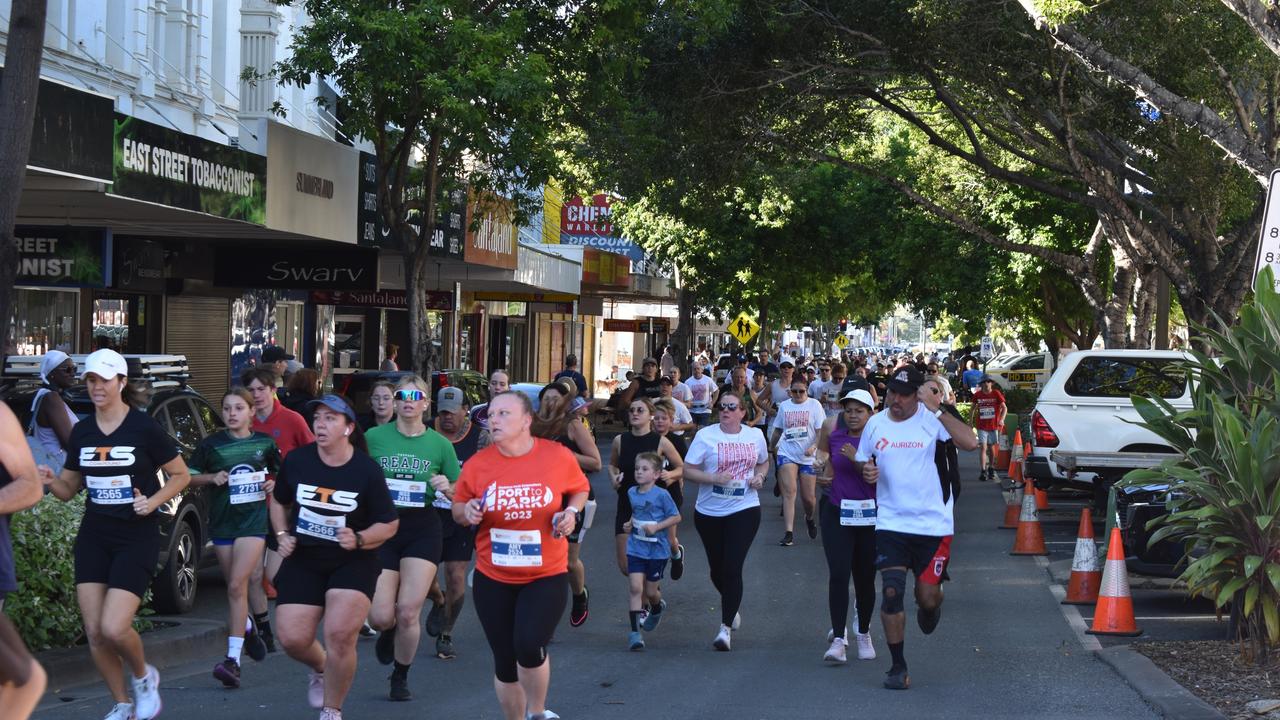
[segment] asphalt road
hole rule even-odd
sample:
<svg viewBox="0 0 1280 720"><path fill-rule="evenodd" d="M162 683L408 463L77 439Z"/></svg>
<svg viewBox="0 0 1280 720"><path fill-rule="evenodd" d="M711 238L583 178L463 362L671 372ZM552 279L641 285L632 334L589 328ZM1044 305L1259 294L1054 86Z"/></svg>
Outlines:
<svg viewBox="0 0 1280 720"><path fill-rule="evenodd" d="M832 667L822 663L827 628L826 571L820 544L802 535L793 548L776 545L782 533L777 500L766 493L762 528L748 558L742 629L734 635L732 653L716 653L710 645L718 626L718 599L706 575L705 557L692 523L692 502L687 502L680 535L690 558L682 581L663 583L669 610L660 628L646 638L649 647L638 653L627 651L626 583L614 566L609 530L614 497L602 472L591 479L602 502L596 525L583 547L593 604L589 621L581 628L569 628L566 617L550 650L554 670L548 706L566 718L665 718L820 719L873 714L880 717L1023 718L1157 717L1133 690L1088 651L1052 593L1044 562L1008 555L1013 533L996 529L1004 503L995 484L967 481L960 501L944 617L937 632L925 638L914 625L914 604L908 601L907 657L913 680L912 690L897 693L880 687L890 661L878 621L871 626L879 658L844 666ZM451 662L434 659L432 642L424 642L409 677L415 700L396 704L386 699L388 669L375 663L372 640L360 641L360 667L344 710L347 718L500 717L492 689L491 659L473 611L468 606L453 635L460 656ZM305 701L306 669L279 653L258 664L246 659L243 688L225 691L209 672L224 650L218 642L205 662L166 669L161 682L167 717L187 720L316 717ZM67 690L47 700L35 717L47 720L100 718L111 705L100 684ZM210 583L196 613L221 617L220 586ZM976 476L976 454L962 454L966 479ZM1056 557L1070 556L1070 546L1050 545Z"/></svg>

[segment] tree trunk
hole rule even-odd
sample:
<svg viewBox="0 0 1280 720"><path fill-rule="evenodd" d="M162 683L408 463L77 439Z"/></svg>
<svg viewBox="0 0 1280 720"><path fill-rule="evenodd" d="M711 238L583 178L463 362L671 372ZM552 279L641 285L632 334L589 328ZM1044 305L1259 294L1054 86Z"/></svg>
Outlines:
<svg viewBox="0 0 1280 720"><path fill-rule="evenodd" d="M4 189L0 196L0 321L8 330L0 350L7 353L11 351L9 334L15 331L11 322L18 260L13 230L24 182L36 107L48 0L12 0L3 74L0 78L0 189Z"/></svg>
<svg viewBox="0 0 1280 720"><path fill-rule="evenodd" d="M1137 286L1134 293L1134 314L1133 335L1130 347L1137 349L1150 349L1153 345L1153 327L1158 297L1157 282L1157 275L1160 271L1153 266L1147 266L1142 272Z"/></svg>
<svg viewBox="0 0 1280 720"><path fill-rule="evenodd" d="M410 341L413 351L412 363L418 374L430 384L433 372L440 366L440 359L437 355L432 340L432 329L426 302L426 294L428 285L429 253L430 241L435 229L441 135L438 128L433 129L428 145L428 151L421 167L423 174L423 213L421 219L421 233L415 233L408 224L406 214L400 213L405 220L402 224L401 237L411 243L409 272L406 281L406 296L409 313L409 325ZM461 321L461 308L454 307L455 322Z"/></svg>
<svg viewBox="0 0 1280 720"><path fill-rule="evenodd" d="M1127 318L1135 280L1135 272L1129 259L1122 253L1114 253L1113 260L1115 267L1111 292L1102 314L1104 323L1104 344L1107 349L1123 349L1127 344Z"/></svg>
<svg viewBox="0 0 1280 720"><path fill-rule="evenodd" d="M694 309L696 300L695 292L681 282L678 299L678 319L680 330L678 344L683 355L677 355L677 360L684 358L690 361L696 352L696 325ZM689 371L687 366L681 365L681 371L687 374Z"/></svg>
<svg viewBox="0 0 1280 720"><path fill-rule="evenodd" d="M763 349L772 350L767 340L768 306L769 304L767 299L761 299L759 306L759 315L758 322L760 329L754 341L758 344L758 348Z"/></svg>

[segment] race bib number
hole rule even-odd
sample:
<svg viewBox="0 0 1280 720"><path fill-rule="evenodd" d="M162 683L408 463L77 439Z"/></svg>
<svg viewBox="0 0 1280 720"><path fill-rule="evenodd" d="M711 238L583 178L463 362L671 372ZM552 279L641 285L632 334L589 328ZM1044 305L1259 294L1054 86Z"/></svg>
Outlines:
<svg viewBox="0 0 1280 720"><path fill-rule="evenodd" d="M804 427L786 428L783 433L783 440L790 442L800 442L808 439L810 436L809 427Z"/></svg>
<svg viewBox="0 0 1280 720"><path fill-rule="evenodd" d="M727 485L712 485L712 494L724 497L745 497L747 489L747 482L735 480Z"/></svg>
<svg viewBox="0 0 1280 720"><path fill-rule="evenodd" d="M651 543L657 543L658 539L657 535L650 535L645 532L645 527L652 527L658 523L651 521L637 521L633 519L633 535L640 541Z"/></svg>
<svg viewBox="0 0 1280 720"><path fill-rule="evenodd" d="M490 529L491 559L495 566L504 567L542 567L542 544L540 530L507 530L494 528Z"/></svg>
<svg viewBox="0 0 1280 720"><path fill-rule="evenodd" d="M91 502L100 505L114 505L131 504L133 497L131 478L128 474L119 476L101 477L85 476L86 488Z"/></svg>
<svg viewBox="0 0 1280 720"><path fill-rule="evenodd" d="M875 499L859 500L846 499L841 501L840 512L840 525L845 526L875 526L877 513Z"/></svg>
<svg viewBox="0 0 1280 720"><path fill-rule="evenodd" d="M332 542L337 542L337 531L346 526L346 515L333 516L323 515L300 506L296 526L296 534L309 536Z"/></svg>
<svg viewBox="0 0 1280 720"><path fill-rule="evenodd" d="M979 419L986 420L994 420L996 412L994 407L984 406L979 406Z"/></svg>
<svg viewBox="0 0 1280 720"><path fill-rule="evenodd" d="M426 508L426 498L427 482L403 478L388 478L386 482L395 506L405 508Z"/></svg>
<svg viewBox="0 0 1280 720"><path fill-rule="evenodd" d="M228 477L229 500L232 505L244 504L265 501L266 495L263 486L266 480L266 471L233 474Z"/></svg>

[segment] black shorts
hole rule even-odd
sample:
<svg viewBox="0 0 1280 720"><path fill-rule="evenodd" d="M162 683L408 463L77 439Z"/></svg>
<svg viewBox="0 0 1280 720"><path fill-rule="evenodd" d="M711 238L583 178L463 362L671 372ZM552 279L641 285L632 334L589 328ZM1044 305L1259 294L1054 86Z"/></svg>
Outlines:
<svg viewBox="0 0 1280 720"><path fill-rule="evenodd" d="M437 508L442 533L442 548L440 556L440 562L468 562L472 558L475 542L475 527L463 527L457 524L453 519L451 510Z"/></svg>
<svg viewBox="0 0 1280 720"><path fill-rule="evenodd" d="M154 523L139 527L116 526L122 521L108 519L104 521L91 520L81 525L73 549L75 584L95 583L130 592L143 598L157 571L162 538Z"/></svg>
<svg viewBox="0 0 1280 720"><path fill-rule="evenodd" d="M434 507L426 509L400 514L397 532L392 538L379 547L377 551L379 560L383 569L399 571L401 558L419 558L437 565L441 562L443 540L440 518Z"/></svg>
<svg viewBox="0 0 1280 720"><path fill-rule="evenodd" d="M631 486L625 484L617 490L618 498L617 509L614 526L615 535L624 535L628 534L623 528L624 523L630 520L632 515L632 508L628 493Z"/></svg>
<svg viewBox="0 0 1280 720"><path fill-rule="evenodd" d="M875 535L876 548L877 552L876 567L881 570L892 567L906 567L911 570L918 580L927 584L939 584L948 579L947 568L950 558L950 548L952 536L928 536L877 529Z"/></svg>
<svg viewBox="0 0 1280 720"><path fill-rule="evenodd" d="M677 509L682 509L684 496L683 495L682 482L678 481L674 482L669 485L663 481L659 481L658 485L668 491Z"/></svg>
<svg viewBox="0 0 1280 720"><path fill-rule="evenodd" d="M303 546L295 548L294 552L284 560L275 578L275 585L277 589L276 605L297 604L324 607L326 591L333 589L347 589L360 591L372 600L381 569L374 551L351 551Z"/></svg>

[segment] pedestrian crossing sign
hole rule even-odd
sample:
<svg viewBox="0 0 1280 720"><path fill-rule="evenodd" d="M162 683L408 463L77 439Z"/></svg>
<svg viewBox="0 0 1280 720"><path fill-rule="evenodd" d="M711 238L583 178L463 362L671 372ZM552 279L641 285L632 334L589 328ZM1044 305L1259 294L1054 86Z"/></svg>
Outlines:
<svg viewBox="0 0 1280 720"><path fill-rule="evenodd" d="M837 334L834 340L835 345L840 349L843 350L849 343L848 337L842 333L841 334Z"/></svg>
<svg viewBox="0 0 1280 720"><path fill-rule="evenodd" d="M746 344L759 332L760 328L756 321L744 312L740 312L738 316L732 321L728 325L725 330L741 344Z"/></svg>

